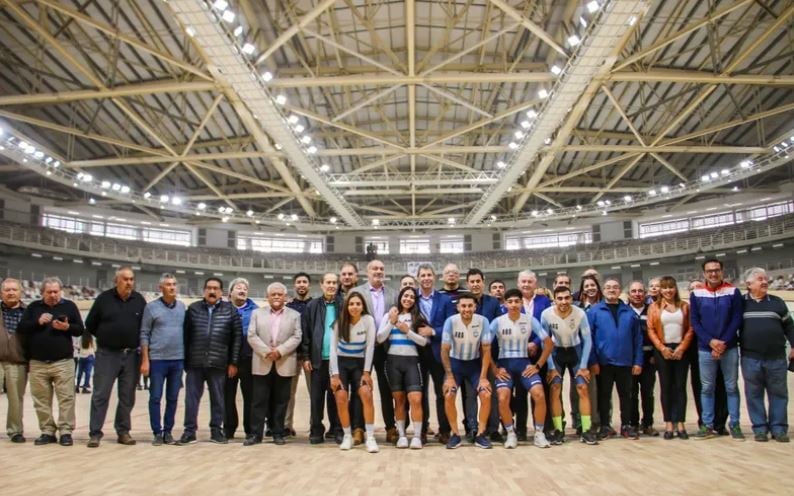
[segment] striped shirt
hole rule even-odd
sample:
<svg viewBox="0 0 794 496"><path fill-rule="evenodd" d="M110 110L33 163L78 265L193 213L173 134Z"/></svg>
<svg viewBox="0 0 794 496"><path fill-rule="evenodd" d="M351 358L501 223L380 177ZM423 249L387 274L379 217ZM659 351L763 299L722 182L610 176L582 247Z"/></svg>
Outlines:
<svg viewBox="0 0 794 496"><path fill-rule="evenodd" d="M779 297L769 294L757 302L747 293L743 300L744 304L743 321L740 337L742 356L763 360L776 359L786 359L786 339L794 347L794 322L785 302Z"/></svg>
<svg viewBox="0 0 794 496"><path fill-rule="evenodd" d="M544 334L540 325L536 319L526 314L520 314L519 318L514 321L510 319L509 315L502 315L490 323L490 333L497 340L499 349L499 359L514 358L528 358L528 347L533 331L538 337Z"/></svg>
<svg viewBox="0 0 794 496"><path fill-rule="evenodd" d="M555 311L555 307L551 307L545 310L541 316L541 325L545 333L551 337L555 345L561 348L573 347L581 345L580 363L579 369L586 369L593 345L590 326L585 311L578 307L572 305L570 314L565 318L560 317Z"/></svg>
<svg viewBox="0 0 794 496"><path fill-rule="evenodd" d="M0 302L0 306L2 309L2 314L4 321L5 328L9 334L15 334L19 323L21 320L24 313L24 306L20 304L15 308L8 308L5 304Z"/></svg>
<svg viewBox="0 0 794 496"><path fill-rule="evenodd" d="M408 313L398 315L397 323L405 322L411 330L406 333L404 333L391 323L388 313L384 316L377 334L377 342L382 343L389 340L388 355L411 356L418 356L417 346L425 346L428 340L411 329L413 328L412 316Z"/></svg>
<svg viewBox="0 0 794 496"><path fill-rule="evenodd" d="M465 361L474 360L479 358L481 345L489 345L493 340L493 336L490 331L488 320L484 317L476 314L472 316L471 322L467 325L464 324L461 316L459 314L449 317L445 322L442 335L442 344L446 344L451 346L450 356L458 360Z"/></svg>
<svg viewBox="0 0 794 496"><path fill-rule="evenodd" d="M371 371L376 335L374 319L371 315L362 315L359 321L354 325L350 327L349 341L344 341L339 339L337 326L334 327L334 331L331 338L331 345L329 363L330 374L335 375L339 373L338 362L338 357L365 358L364 371Z"/></svg>

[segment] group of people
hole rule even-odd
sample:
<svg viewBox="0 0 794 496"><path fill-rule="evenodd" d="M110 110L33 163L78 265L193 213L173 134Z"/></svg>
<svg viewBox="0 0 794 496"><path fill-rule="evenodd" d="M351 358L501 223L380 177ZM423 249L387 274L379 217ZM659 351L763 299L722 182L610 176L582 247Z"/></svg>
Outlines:
<svg viewBox="0 0 794 496"><path fill-rule="evenodd" d="M576 292L569 274L556 274L550 297L539 291L535 273L520 271L513 289L498 279L487 284L482 270L469 268L462 288L458 266L448 264L441 275L444 287L436 289L438 277L432 264L420 264L416 274L401 277L398 291L385 285L384 262L374 258L366 266L367 282L358 283L358 269L352 262L322 276L320 297L310 298L311 276L301 272L293 277L294 295L280 282L269 284L261 307L248 297L249 282L241 277L230 282L225 300L223 281L212 276L204 282L203 298L187 306L178 299L178 278L164 273L159 282L161 297L148 302L134 289L135 275L130 266L117 269L114 287L98 295L84 322L74 302L63 298L61 281L54 276L41 282L42 299L23 305L19 280L2 280L2 319L0 323L0 365L5 373L8 398L7 432L12 442L23 443L22 402L28 380L41 432L34 444L72 445L75 422L75 369L72 359L72 337L96 338L94 382L91 393L88 447L99 448L113 386L119 396L114 422L118 444L134 446L130 422L139 374L150 378L148 410L154 445L196 443L199 405L205 388L210 392L210 442L228 443L242 423L247 447L271 437L277 446L296 434L294 420L295 396L302 371L310 395L310 444L333 439L343 451L363 443L368 452L376 453L374 388L377 383L387 443L410 449L422 449L432 436L451 450L467 443L489 449L495 441L510 449L527 440L528 419L532 417L533 444L542 449L567 441L562 382L569 375L572 428L581 442L591 446L616 434L629 439L660 435L654 427L655 383L659 378L665 439L686 439L687 378L689 374L699 419L695 439L708 439L722 433L743 441L739 412L738 370L741 365L754 440L788 442L787 407L787 343L794 343L794 323L784 301L768 293L769 279L760 267L746 273L746 295L724 280L721 261L709 258L703 265L704 282L691 285L688 303L682 300L674 277L631 282L623 302L621 281L587 270ZM185 379L184 429L178 440L173 434L178 398ZM429 426L431 381L438 423L436 433ZM619 430L612 428L613 389L618 395ZM58 421L53 415L53 392L58 398ZM462 401L463 421L458 422L458 395ZM238 410L237 388L242 392L242 416Z"/></svg>

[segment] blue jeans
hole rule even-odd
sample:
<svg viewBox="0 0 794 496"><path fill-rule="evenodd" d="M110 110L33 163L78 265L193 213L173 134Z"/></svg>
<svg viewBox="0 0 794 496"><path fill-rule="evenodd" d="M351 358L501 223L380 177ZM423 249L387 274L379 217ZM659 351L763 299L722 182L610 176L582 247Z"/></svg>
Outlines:
<svg viewBox="0 0 794 496"><path fill-rule="evenodd" d="M174 426L179 392L182 386L182 377L184 364L183 360L150 360L150 385L149 392L150 396L148 404L151 428L154 435L170 433ZM163 420L164 427L161 423L161 402L164 386L165 386L166 405Z"/></svg>
<svg viewBox="0 0 794 496"><path fill-rule="evenodd" d="M90 381L95 360L95 355L91 355L87 357L83 357L79 358L78 363L78 369L77 373L76 386L80 386L81 380L83 381L82 388L90 388Z"/></svg>
<svg viewBox="0 0 794 496"><path fill-rule="evenodd" d="M773 435L788 433L787 412L788 395L787 384L787 360L784 358L769 360L758 359L741 356L741 366L745 384L745 391L748 410L754 433L765 433L771 431ZM764 394L765 390L769 400L768 418L764 402Z"/></svg>
<svg viewBox="0 0 794 496"><path fill-rule="evenodd" d="M186 389L185 400L184 433L190 435L195 435L197 430L197 421L199 405L204 391L204 383L207 383L210 399L210 429L213 434L222 433L224 416L224 397L226 374L226 369L202 368L186 368Z"/></svg>
<svg viewBox="0 0 794 496"><path fill-rule="evenodd" d="M698 350L700 375L702 386L701 395L703 424L709 427L714 428L715 406L715 380L718 370L722 370L727 397L727 403L731 426L739 425L740 419L740 398L737 384L738 376L738 348L730 348L717 361L713 358L710 351Z"/></svg>

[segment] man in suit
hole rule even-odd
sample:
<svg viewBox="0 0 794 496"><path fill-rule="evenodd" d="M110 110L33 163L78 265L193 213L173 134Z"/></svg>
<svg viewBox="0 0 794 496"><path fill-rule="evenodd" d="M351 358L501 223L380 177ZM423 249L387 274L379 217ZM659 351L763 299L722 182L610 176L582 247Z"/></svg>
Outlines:
<svg viewBox="0 0 794 496"><path fill-rule="evenodd" d="M244 446L250 446L262 442L265 419L271 419L274 444L285 445L284 420L289 401L292 379L298 372L296 351L301 342L300 313L285 306L287 288L282 284L277 282L269 285L267 289L267 300L270 307L255 310L251 316L247 339L254 353L252 360L253 392L251 435L245 439Z"/></svg>
<svg viewBox="0 0 794 496"><path fill-rule="evenodd" d="M438 441L445 445L449 439L451 429L446 417L443 394L441 393L445 375L440 356L441 340L444 323L448 317L458 313L449 296L435 290L436 275L431 264L420 264L416 275L419 281L419 299L418 304L421 313L430 326L430 345L419 350L420 362L424 387L423 398L429 403L428 389L429 385L428 376L432 377L433 382L436 393L436 409L439 425ZM429 409L426 403L423 411L429 413Z"/></svg>
<svg viewBox="0 0 794 496"><path fill-rule="evenodd" d="M368 309L375 321L376 329L379 329L383 317L396 302L396 295L393 289L386 287L383 283L385 276L385 266L382 261L375 259L369 262L367 266L367 283L356 287L351 291L358 291L364 298ZM386 376L385 366L386 356L386 350L383 345L376 345L373 362L377 375L378 385L381 401L381 408L387 433L386 442L391 443L396 443L398 436L395 422L393 402L386 400L392 397Z"/></svg>

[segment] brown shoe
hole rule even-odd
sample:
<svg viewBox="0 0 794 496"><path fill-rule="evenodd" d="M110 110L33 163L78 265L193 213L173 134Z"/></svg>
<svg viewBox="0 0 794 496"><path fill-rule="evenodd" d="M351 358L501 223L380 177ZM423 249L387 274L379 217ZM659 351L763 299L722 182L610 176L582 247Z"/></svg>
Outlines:
<svg viewBox="0 0 794 496"><path fill-rule="evenodd" d="M100 446L101 438L100 436L90 436L87 446L89 448L97 448Z"/></svg>
<svg viewBox="0 0 794 496"><path fill-rule="evenodd" d="M356 446L361 445L364 441L365 434L363 429L359 428L355 428L357 429L354 429L352 437L353 437L353 442L355 447Z"/></svg>
<svg viewBox="0 0 794 496"><path fill-rule="evenodd" d="M438 442L443 445L447 444L450 438L450 434L448 433L439 433L438 436Z"/></svg>
<svg viewBox="0 0 794 496"><path fill-rule="evenodd" d="M389 443L396 443L399 437L396 427L391 427L393 428L388 428L386 431L386 442Z"/></svg>
<svg viewBox="0 0 794 496"><path fill-rule="evenodd" d="M136 444L136 441L127 433L125 434L121 434L118 436L117 443L120 444L124 445L131 446Z"/></svg>

